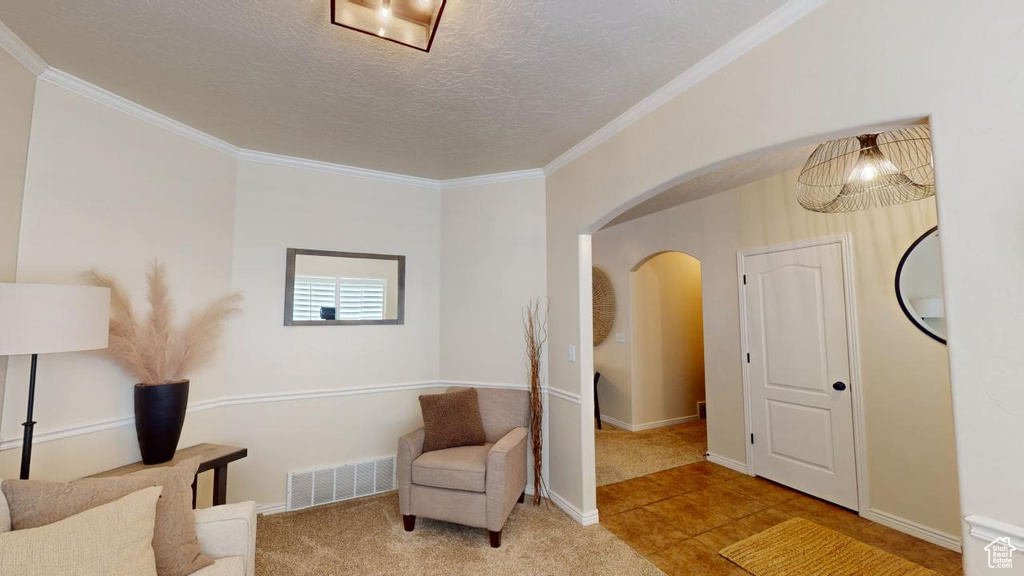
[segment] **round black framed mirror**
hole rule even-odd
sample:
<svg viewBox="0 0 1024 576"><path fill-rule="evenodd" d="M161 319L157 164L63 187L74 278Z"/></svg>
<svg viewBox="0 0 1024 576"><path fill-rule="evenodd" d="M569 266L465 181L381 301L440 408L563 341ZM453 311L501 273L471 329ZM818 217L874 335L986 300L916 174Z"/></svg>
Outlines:
<svg viewBox="0 0 1024 576"><path fill-rule="evenodd" d="M895 282L896 296L901 308L909 320L918 328L930 337L944 344L947 337L943 291L941 258L939 249L938 228L934 226L912 243L903 256L896 271Z"/></svg>

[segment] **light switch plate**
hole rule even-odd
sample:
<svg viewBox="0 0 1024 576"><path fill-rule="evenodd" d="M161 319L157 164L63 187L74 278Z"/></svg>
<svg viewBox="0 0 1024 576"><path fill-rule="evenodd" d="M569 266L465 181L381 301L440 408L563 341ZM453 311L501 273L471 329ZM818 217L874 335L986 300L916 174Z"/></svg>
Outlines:
<svg viewBox="0 0 1024 576"><path fill-rule="evenodd" d="M576 348L574 345L570 345L569 348L569 361L573 363L577 362L576 361Z"/></svg>
<svg viewBox="0 0 1024 576"><path fill-rule="evenodd" d="M622 343L626 342L626 337L624 333L616 333L615 336L615 341L619 343Z"/></svg>

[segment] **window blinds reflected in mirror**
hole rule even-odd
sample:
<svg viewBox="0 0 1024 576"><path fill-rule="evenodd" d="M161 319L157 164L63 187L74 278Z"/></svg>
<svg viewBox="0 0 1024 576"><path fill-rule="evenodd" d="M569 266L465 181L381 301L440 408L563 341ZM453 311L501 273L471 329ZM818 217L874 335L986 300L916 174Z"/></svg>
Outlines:
<svg viewBox="0 0 1024 576"><path fill-rule="evenodd" d="M404 286L405 260L404 256L289 249L286 270L285 325L331 325L404 324Z"/></svg>

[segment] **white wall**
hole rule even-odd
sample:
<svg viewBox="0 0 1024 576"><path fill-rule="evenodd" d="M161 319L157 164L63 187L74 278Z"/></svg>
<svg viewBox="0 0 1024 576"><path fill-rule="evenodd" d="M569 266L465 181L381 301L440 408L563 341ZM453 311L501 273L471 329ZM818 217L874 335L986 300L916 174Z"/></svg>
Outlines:
<svg viewBox="0 0 1024 576"><path fill-rule="evenodd" d="M35 85L35 78L7 53L0 50L0 83L4 88L0 93L0 147L0 282L14 282L16 273L17 251L20 228L21 206L24 186ZM0 356L0 423L2 423L3 396L7 358Z"/></svg>
<svg viewBox="0 0 1024 576"><path fill-rule="evenodd" d="M20 235L17 277L18 282L83 283L82 273L93 267L115 276L126 286L140 309L145 295L144 269L149 259L160 258L167 266L169 282L179 313L191 311L230 290L235 178L235 161L221 153L44 82L37 83ZM36 400L37 434L61 427L116 419L132 414L133 378L94 352L40 356ZM127 443L133 434L130 428L96 436L90 450L69 459L55 443L38 443L33 453L33 476L66 478L96 472L138 457L137 447ZM4 439L20 438L28 384L28 357L17 357L9 365L2 434ZM221 396L227 389L227 373L223 357L192 375L191 400L200 401ZM14 445L0 453L0 476L13 476L20 453ZM189 418L187 435L206 436L205 418Z"/></svg>
<svg viewBox="0 0 1024 576"><path fill-rule="evenodd" d="M441 262L442 278L441 301L441 376L448 381L487 382L524 385L528 383L522 325L522 311L531 298L544 297L546 290L544 216L544 178L532 179L444 190L441 207Z"/></svg>
<svg viewBox="0 0 1024 576"><path fill-rule="evenodd" d="M650 259L631 273L630 312L632 323L632 425L652 424L697 415L697 402L705 400L703 334L700 262L691 256L680 252L667 252ZM599 364L595 349L595 367Z"/></svg>
<svg viewBox="0 0 1024 576"><path fill-rule="evenodd" d="M204 145L50 83L38 81L19 247L18 282L81 283L81 273L94 266L124 281L140 308L145 294L144 266L154 256L167 263L172 294L182 315L231 290L244 292L243 312L231 319L220 354L210 366L192 374L191 405L180 445L216 441L248 447L249 457L231 466L229 499L253 499L268 507L284 502L287 471L393 455L398 437L421 425L417 395L438 391L452 381L524 386L519 309L529 298L544 295L544 178L442 191L436 186L244 160ZM72 479L139 459L132 424L132 379L97 353L44 356L40 362L33 478ZM284 327L283 320L285 250L290 247L406 255L406 321L402 326ZM17 358L9 369L0 452L0 477L16 475L28 376L26 359ZM448 227L448 256L442 257L441 222ZM446 305L452 310L442 335L441 311ZM3 110L26 122L28 111ZM202 479L201 491L209 492L209 478ZM442 285L453 292L442 298Z"/></svg>
<svg viewBox="0 0 1024 576"><path fill-rule="evenodd" d="M564 401L554 405L552 427L582 434L552 435L551 486L586 512L595 510L588 415L591 410L583 372L564 358L561 351L586 340L588 329L579 322L586 298L579 286L590 283L579 277L580 234L588 234L633 203L705 171L781 145L805 144L884 123L930 117L933 130L950 341L949 348L962 515L978 515L1024 527L1024 499L1018 498L1024 451L1018 444L993 440L1017 437L1024 421L1024 392L1014 375L1024 372L1023 310L1013 287L1024 283L1018 250L1024 238L1019 222L1024 200L1019 191L1024 172L1013 145L1024 125L1024 77L1016 73L1023 56L1024 5L1007 0L974 3L937 3L924 1L832 0L752 50L726 64L705 79L548 177L548 289L560 310L552 315L551 384L583 395L580 407ZM965 537L967 574L985 571L984 541Z"/></svg>
<svg viewBox="0 0 1024 576"><path fill-rule="evenodd" d="M653 250L645 257L627 262L630 239L602 232L593 236L593 263L608 274L617 298L617 308L611 335L594 348L595 371L602 373L599 387L602 415L634 426L652 425L698 414L696 403L705 399L701 272L701 263L690 255L680 252ZM620 342L615 339L620 334L625 338Z"/></svg>
<svg viewBox="0 0 1024 576"><path fill-rule="evenodd" d="M531 299L546 297L546 281L544 217L545 192L544 177L535 177L511 182L485 184L443 190L441 202L441 325L440 370L444 382L481 382L525 387L529 383L521 312ZM533 486L533 456L529 454L528 484ZM546 352L542 360L542 385L547 385Z"/></svg>
<svg viewBox="0 0 1024 576"><path fill-rule="evenodd" d="M846 214L826 215L806 211L796 203L794 193L798 170L793 170L595 233L595 255L602 254L610 268L620 269L633 263L635 255L668 249L684 251L702 258L706 302L704 308L710 453L744 463L745 447L736 257L738 250L848 233L852 235L867 438L867 463L872 508L950 534L958 533L956 466L947 349L918 330L901 312L894 291L895 270L905 250L925 231L935 225L935 200L929 199L893 207ZM735 222L732 226L706 226L701 224L711 212ZM623 273L612 275L612 282L623 286L629 278Z"/></svg>
<svg viewBox="0 0 1024 576"><path fill-rule="evenodd" d="M239 162L232 277L233 289L246 294L245 312L230 324L225 355L230 371L229 397L278 395L321 390L338 391L369 386L435 382L439 379L440 191L331 173L243 161ZM284 501L287 471L395 454L397 438L419 426L418 391L294 400L229 407L224 414L232 423L225 432L225 440L249 446L249 456L231 476L231 498L254 499L267 504ZM404 326L283 326L286 248L406 255L406 316Z"/></svg>

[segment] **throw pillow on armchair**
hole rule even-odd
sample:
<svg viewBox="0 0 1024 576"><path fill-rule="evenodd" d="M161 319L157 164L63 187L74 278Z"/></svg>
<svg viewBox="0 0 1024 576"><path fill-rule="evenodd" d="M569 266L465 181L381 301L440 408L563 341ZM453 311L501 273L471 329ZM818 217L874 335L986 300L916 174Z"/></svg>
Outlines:
<svg viewBox="0 0 1024 576"><path fill-rule="evenodd" d="M469 389L441 394L423 395L419 397L424 424L425 434L423 453L427 452L463 446L481 446L486 444L487 440L478 403L477 389Z"/></svg>

